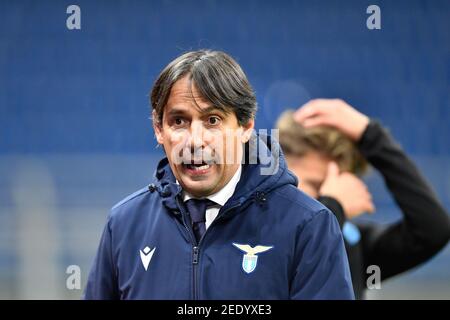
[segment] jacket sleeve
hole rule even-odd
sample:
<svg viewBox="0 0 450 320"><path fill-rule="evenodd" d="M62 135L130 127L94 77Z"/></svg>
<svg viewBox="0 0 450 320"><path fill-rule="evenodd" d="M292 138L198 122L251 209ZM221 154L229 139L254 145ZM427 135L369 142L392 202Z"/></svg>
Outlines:
<svg viewBox="0 0 450 320"><path fill-rule="evenodd" d="M290 287L290 299L354 299L354 295L351 280L347 257L341 232L337 220L328 209L323 209L304 225L299 232L294 262L294 273Z"/></svg>
<svg viewBox="0 0 450 320"><path fill-rule="evenodd" d="M117 286L117 275L112 256L112 244L111 219L109 218L103 231L100 242L93 265L90 272L84 294L83 298L87 300L102 300L119 299L119 296Z"/></svg>
<svg viewBox="0 0 450 320"><path fill-rule="evenodd" d="M359 143L359 149L366 158L382 175L386 184L403 213L403 219L398 222L387 227L373 227L362 228L364 236L363 241L364 262L365 266L376 265L380 267L382 280L409 269L427 260L445 246L450 236L450 223L448 215L429 186L424 178L414 164L387 132L378 122L371 120Z"/></svg>

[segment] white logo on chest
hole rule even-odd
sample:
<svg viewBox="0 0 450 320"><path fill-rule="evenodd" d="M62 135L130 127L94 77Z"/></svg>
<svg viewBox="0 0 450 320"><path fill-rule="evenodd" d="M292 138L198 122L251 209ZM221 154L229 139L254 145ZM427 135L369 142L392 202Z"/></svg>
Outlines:
<svg viewBox="0 0 450 320"><path fill-rule="evenodd" d="M149 264L155 251L156 247L151 250L150 249L147 245L143 250L140 250L140 257L143 265L146 271L147 271Z"/></svg>
<svg viewBox="0 0 450 320"><path fill-rule="evenodd" d="M257 265L258 256L256 254L260 253L265 252L273 248L273 246L262 246L258 245L254 247L249 246L251 245L244 244L246 245L241 244L233 243L233 245L245 253L246 253L243 257L242 263L242 267L244 271L248 274L254 271Z"/></svg>

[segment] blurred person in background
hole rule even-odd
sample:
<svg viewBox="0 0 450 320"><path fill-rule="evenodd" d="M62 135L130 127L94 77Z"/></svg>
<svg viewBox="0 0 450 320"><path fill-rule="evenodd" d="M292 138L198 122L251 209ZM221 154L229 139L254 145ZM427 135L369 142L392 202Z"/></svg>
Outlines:
<svg viewBox="0 0 450 320"><path fill-rule="evenodd" d="M291 110L284 112L277 121L280 143L285 154L289 169L299 177L299 188L325 205L334 213L338 220L343 233L351 271L354 290L356 299L363 299L368 275L367 268L372 265L379 266L382 281L417 266L431 258L446 245L450 237L450 224L449 217L425 179L411 160L378 121L371 119L340 99L316 99L307 103L295 111ZM404 219L387 226L376 224L349 222L354 218L366 213L374 213L375 209L370 192L360 177L367 171L368 163L380 172L388 188L401 210Z"/></svg>

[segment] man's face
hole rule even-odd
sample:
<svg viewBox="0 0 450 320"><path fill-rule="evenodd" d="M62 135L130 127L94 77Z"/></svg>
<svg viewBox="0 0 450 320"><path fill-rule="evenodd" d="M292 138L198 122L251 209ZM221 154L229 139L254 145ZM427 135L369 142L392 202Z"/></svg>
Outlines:
<svg viewBox="0 0 450 320"><path fill-rule="evenodd" d="M320 188L326 177L328 166L330 159L329 159L317 152L309 151L303 156L286 156L286 160L289 168L299 179L299 184L298 188L300 189L313 198L318 198Z"/></svg>
<svg viewBox="0 0 450 320"><path fill-rule="evenodd" d="M162 144L168 159L172 172L184 190L197 197L203 197L213 194L220 190L229 182L241 163L243 150L243 143L247 142L254 126L254 121L250 120L244 127L239 125L236 115L232 112L226 114L213 106L202 98L194 86L193 87L187 75L173 85L166 105L164 109L162 121L160 124L153 123L158 143Z"/></svg>

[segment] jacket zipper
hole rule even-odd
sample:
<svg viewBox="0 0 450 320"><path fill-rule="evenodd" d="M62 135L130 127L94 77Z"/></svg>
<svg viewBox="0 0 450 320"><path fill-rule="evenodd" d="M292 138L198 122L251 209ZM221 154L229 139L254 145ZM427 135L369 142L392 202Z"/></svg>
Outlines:
<svg viewBox="0 0 450 320"><path fill-rule="evenodd" d="M197 242L193 233L192 228L189 228L187 223L186 222L185 218L187 213L182 210L183 214L182 213L182 218L183 224L186 229L190 239L192 247L192 265L193 273L192 290L192 294L193 300L197 300L198 299L197 294L197 286L196 271L198 263L199 255L199 249L197 245ZM178 205L179 208L182 208L178 197L176 197L176 201Z"/></svg>
<svg viewBox="0 0 450 320"><path fill-rule="evenodd" d="M193 246L192 250L192 254L193 274L193 298L194 300L198 300L197 277L197 269L199 258L199 247L197 246Z"/></svg>
<svg viewBox="0 0 450 320"><path fill-rule="evenodd" d="M220 220L223 215L227 212L235 208L239 207L242 203L238 203L237 205L230 207L214 220L205 232L201 239L197 242L193 233L192 228L189 228L185 220L184 213L182 217L183 224L187 231L188 231L192 246L192 254L193 276L193 290L192 294L193 296L193 300L198 300L198 288L197 269L199 264L200 246L203 239L210 228L214 225L217 220ZM181 205L177 196L176 201L181 209Z"/></svg>
<svg viewBox="0 0 450 320"><path fill-rule="evenodd" d="M193 272L193 276L194 300L198 300L198 284L197 269L199 264L200 246L206 234L215 223L218 219L219 221L223 215L227 212L239 206L240 204L234 206L229 208L216 218L206 230L202 237L199 240L197 245L193 247L192 254Z"/></svg>

